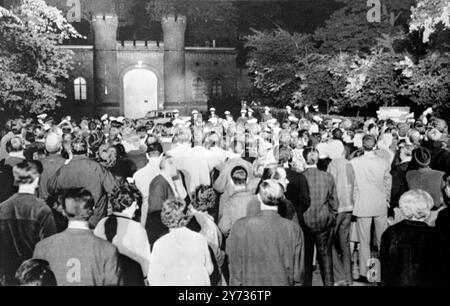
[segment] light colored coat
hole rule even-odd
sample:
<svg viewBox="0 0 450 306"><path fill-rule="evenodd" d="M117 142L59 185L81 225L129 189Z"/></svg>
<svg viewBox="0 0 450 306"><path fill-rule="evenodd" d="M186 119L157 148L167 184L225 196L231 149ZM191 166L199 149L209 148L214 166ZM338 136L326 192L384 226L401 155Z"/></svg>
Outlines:
<svg viewBox="0 0 450 306"><path fill-rule="evenodd" d="M151 286L210 286L210 280L209 276L213 271L213 266L210 255L207 242L205 237L199 233L193 232L185 227L173 229L155 242L151 256L150 265L149 282Z"/></svg>
<svg viewBox="0 0 450 306"><path fill-rule="evenodd" d="M354 192L353 196L354 200L354 207L353 214L357 217L371 217L387 215L388 200L389 202L392 183L392 178L390 172L390 166L389 162L381 157L375 152L367 152L362 156L358 157L349 162L351 163L355 178L354 183Z"/></svg>
<svg viewBox="0 0 450 306"><path fill-rule="evenodd" d="M196 187L203 184L208 186L211 185L211 181L208 161L205 157L205 153L202 152L202 148L192 148L188 145L182 144L184 145L178 145L167 153L173 157L177 166L177 169L181 171L186 174L186 181L189 194L195 191Z"/></svg>
<svg viewBox="0 0 450 306"><path fill-rule="evenodd" d="M338 202L339 202L338 213L347 212L351 212L353 209L353 182L354 180L353 173L350 168L351 166L349 161L343 157L336 159L332 160L329 165L327 171L329 173L333 176L335 183L337 192Z"/></svg>

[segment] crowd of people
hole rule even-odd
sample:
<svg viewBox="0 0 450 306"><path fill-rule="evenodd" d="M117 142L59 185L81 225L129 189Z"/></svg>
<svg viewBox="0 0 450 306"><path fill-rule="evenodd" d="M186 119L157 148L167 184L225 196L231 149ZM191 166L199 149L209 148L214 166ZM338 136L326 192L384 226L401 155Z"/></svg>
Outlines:
<svg viewBox="0 0 450 306"><path fill-rule="evenodd" d="M257 116L246 106L237 120L227 111L221 119L212 108L208 118L193 110L191 120L182 120L177 110L171 122L158 123L145 119L134 120L106 115L98 119L65 117L60 122L47 115L12 119L7 122L0 146L0 286L24 285L113 286L119 285L236 286L312 286L314 269L318 266L324 286L351 286L354 281L392 286L401 285L448 285L450 245L450 214L448 208L450 196L450 159L448 126L445 120L435 117L430 109L416 120L401 122L371 118L327 118L315 112L304 112L298 118L288 106L282 118L273 118L269 107Z"/></svg>

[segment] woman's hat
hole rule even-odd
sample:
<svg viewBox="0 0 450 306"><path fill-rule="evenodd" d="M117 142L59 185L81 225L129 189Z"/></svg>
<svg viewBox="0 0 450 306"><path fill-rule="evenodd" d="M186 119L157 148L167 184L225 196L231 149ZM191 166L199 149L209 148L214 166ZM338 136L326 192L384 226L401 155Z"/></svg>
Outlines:
<svg viewBox="0 0 450 306"><path fill-rule="evenodd" d="M421 147L418 147L413 153L413 157L414 159L420 167L427 167L430 165L431 161L431 154L429 150L425 148Z"/></svg>

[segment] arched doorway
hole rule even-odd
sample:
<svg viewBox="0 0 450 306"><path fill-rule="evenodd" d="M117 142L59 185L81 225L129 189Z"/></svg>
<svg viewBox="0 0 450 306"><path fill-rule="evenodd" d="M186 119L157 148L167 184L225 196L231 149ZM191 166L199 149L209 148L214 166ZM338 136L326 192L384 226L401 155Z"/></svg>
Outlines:
<svg viewBox="0 0 450 306"><path fill-rule="evenodd" d="M134 119L143 117L150 111L158 109L158 79L155 73L150 70L143 68L137 68L129 71L123 76L124 100L124 113L125 117Z"/></svg>

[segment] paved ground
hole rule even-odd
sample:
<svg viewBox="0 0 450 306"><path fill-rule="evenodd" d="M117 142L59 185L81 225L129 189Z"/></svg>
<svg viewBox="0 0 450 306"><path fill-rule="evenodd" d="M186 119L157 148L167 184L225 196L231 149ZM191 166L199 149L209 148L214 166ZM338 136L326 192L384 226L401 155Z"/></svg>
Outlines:
<svg viewBox="0 0 450 306"><path fill-rule="evenodd" d="M313 286L323 286L322 280L321 277L319 267L317 267L313 274ZM353 286L377 286L374 284L370 284L358 282L353 281Z"/></svg>

